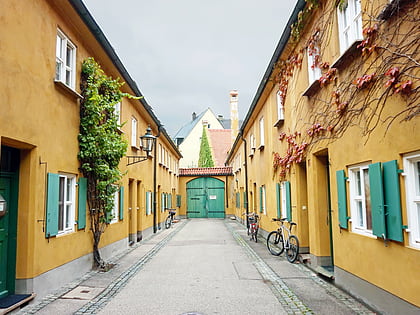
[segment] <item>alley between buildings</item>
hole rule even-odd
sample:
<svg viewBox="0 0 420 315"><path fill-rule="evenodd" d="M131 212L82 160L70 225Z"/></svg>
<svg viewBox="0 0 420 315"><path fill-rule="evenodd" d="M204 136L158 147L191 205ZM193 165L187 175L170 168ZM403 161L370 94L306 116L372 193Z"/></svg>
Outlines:
<svg viewBox="0 0 420 315"><path fill-rule="evenodd" d="M113 263L117 264L110 271L103 273L93 271L54 294L48 296L36 304L23 308L18 314L169 314L173 315L182 314L375 314L348 295L331 284L325 281L301 264L291 264L283 257L270 256L262 237L258 243L250 242L243 225L232 219L190 219L181 221L170 229L161 232L139 243Z"/></svg>

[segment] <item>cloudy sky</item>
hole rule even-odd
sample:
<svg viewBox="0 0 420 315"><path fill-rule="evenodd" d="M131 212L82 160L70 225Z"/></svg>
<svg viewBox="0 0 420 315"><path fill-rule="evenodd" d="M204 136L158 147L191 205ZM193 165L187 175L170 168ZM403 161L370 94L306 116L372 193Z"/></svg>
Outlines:
<svg viewBox="0 0 420 315"><path fill-rule="evenodd" d="M168 133L172 136L191 119L192 112L200 113L210 107L216 115L229 116L229 91L235 89L239 90L239 115L242 120L246 114L288 19L297 0L131 0L83 0L143 94Z"/></svg>

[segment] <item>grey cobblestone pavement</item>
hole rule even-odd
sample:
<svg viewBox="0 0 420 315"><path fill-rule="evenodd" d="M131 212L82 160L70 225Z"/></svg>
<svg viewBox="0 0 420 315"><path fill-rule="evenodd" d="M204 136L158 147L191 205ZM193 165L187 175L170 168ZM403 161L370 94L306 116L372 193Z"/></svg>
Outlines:
<svg viewBox="0 0 420 315"><path fill-rule="evenodd" d="M264 283L271 291L279 304L278 311L266 313L261 306L261 313L249 310L227 311L214 310L211 314L359 314L376 314L356 300L330 283L320 278L313 272L301 264L290 264L284 257L276 257L269 254L265 246L265 240L261 238L258 243L249 241L244 227L236 221L227 219L223 220L211 219L199 221L203 229L209 224L225 229L229 232L219 240L209 241L201 240L203 246L232 246L236 243L248 257L250 266L256 269L260 277L251 277L254 282L249 281L247 285L254 286L263 292L257 284ZM19 315L38 314L152 314L149 310L133 312L134 308L124 310L115 305L117 300L121 300L122 296L133 290L128 284L135 281L141 282L138 277L145 273L145 268L163 257L161 251L169 246L173 248L191 244L196 246L200 244L200 240L196 239L178 241L177 234L187 235L186 227L197 223L192 220L183 220L171 229L163 231L137 244L124 253L114 258L111 262L120 268L107 273L91 271L76 281L69 284L57 291L15 313ZM67 293L80 286L95 287L99 289L98 294L87 300L67 299L62 297ZM155 314L182 314L169 308L165 312L160 312L157 308ZM264 300L258 297L258 293L252 292L258 299L253 303L260 303ZM234 243L225 239L229 234L234 237ZM142 303L132 298L133 303ZM243 263L243 258L237 260ZM199 314L192 311L190 314ZM183 272L188 273L188 269ZM230 308L226 306L225 310Z"/></svg>

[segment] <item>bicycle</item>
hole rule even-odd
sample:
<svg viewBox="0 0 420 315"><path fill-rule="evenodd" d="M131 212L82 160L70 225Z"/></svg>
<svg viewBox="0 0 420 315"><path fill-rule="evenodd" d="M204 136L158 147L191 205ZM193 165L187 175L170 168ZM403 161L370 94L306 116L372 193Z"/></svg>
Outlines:
<svg viewBox="0 0 420 315"><path fill-rule="evenodd" d="M170 209L166 208L167 211L168 209L168 216L165 221L165 228L168 229L171 227L174 222L174 217L176 213L176 210L174 209Z"/></svg>
<svg viewBox="0 0 420 315"><path fill-rule="evenodd" d="M259 226L258 221L259 217L258 214L254 213L250 213L248 214L244 214L247 216L248 220L248 226L247 233L249 237L250 235L250 240L255 240L255 242L259 242L257 238Z"/></svg>
<svg viewBox="0 0 420 315"><path fill-rule="evenodd" d="M287 219L285 218L281 219L273 218L273 221L281 222L277 230L270 232L267 238L267 247L271 254L277 256L283 253L284 250L286 250L286 257L289 262L293 263L297 260L299 252L299 241L297 236L293 235L291 231L293 227L297 224L291 221L289 223L289 229L284 223Z"/></svg>

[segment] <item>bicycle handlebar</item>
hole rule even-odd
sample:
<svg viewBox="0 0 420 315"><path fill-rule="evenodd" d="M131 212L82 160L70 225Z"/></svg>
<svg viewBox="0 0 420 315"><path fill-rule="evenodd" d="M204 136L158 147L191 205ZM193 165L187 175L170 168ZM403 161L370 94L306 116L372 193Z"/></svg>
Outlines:
<svg viewBox="0 0 420 315"><path fill-rule="evenodd" d="M284 221L287 221L287 218L272 218L272 221L275 221L284 223ZM290 226L297 225L295 222L291 221L289 222Z"/></svg>

